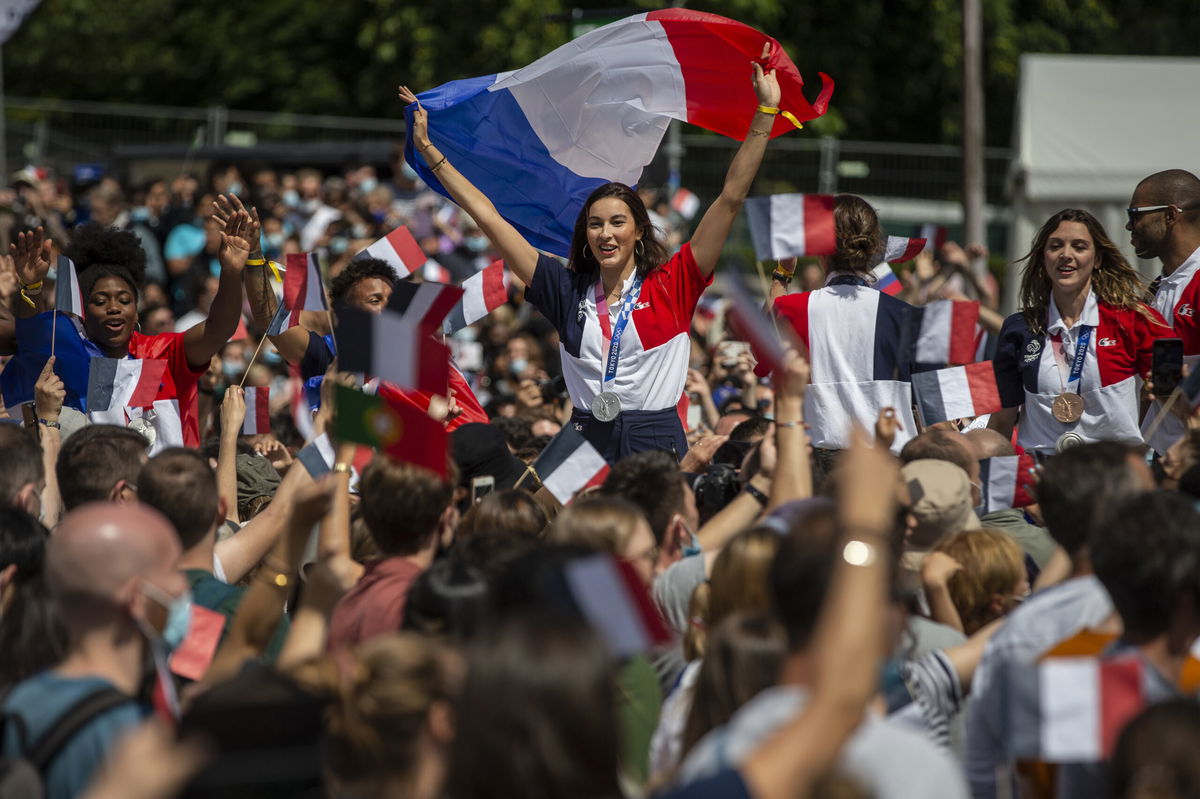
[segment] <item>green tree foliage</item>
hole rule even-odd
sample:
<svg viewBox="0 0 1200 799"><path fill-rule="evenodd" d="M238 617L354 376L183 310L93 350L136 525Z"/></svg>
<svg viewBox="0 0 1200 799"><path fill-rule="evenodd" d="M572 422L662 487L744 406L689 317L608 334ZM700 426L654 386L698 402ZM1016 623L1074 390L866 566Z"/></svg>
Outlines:
<svg viewBox="0 0 1200 799"><path fill-rule="evenodd" d="M566 0L350 0L327 3L304 0L265 0L235 4L210 0L45 0L4 49L6 88L13 95L200 106L219 103L234 108L385 117L400 114L394 88L402 81L419 90L451 80L520 67L566 41L570 27L556 15L575 7L612 8L612 0L571 3ZM834 116L825 126L849 139L956 142L960 107L960 0L849 0L840 4L783 0L695 0L687 6L734 17L781 39L815 94L820 70L835 77ZM1192 0L985 0L985 68L989 144L1007 144L1010 134L1021 52L1192 55L1200 38L1200 19Z"/></svg>

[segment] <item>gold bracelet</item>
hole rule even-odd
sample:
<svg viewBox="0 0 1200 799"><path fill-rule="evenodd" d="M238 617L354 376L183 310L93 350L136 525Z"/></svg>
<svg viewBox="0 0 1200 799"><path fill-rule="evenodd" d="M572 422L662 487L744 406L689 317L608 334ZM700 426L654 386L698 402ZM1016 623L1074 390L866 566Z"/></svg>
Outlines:
<svg viewBox="0 0 1200 799"><path fill-rule="evenodd" d="M351 470L351 464L343 462L339 462L334 464L332 468L332 472L337 473L349 473Z"/></svg>
<svg viewBox="0 0 1200 799"><path fill-rule="evenodd" d="M758 105L756 110L760 113L771 115L780 115L780 107L770 107L762 105Z"/></svg>
<svg viewBox="0 0 1200 799"><path fill-rule="evenodd" d="M291 580L287 574L280 572L275 572L273 577L267 575L264 571L260 570L256 575L255 578L269 585L280 588L287 589Z"/></svg>

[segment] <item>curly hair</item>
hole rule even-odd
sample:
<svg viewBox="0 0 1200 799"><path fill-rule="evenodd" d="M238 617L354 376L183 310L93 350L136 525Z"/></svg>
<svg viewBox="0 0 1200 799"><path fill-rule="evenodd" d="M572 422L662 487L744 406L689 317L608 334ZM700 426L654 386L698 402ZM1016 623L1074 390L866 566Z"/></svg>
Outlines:
<svg viewBox="0 0 1200 799"><path fill-rule="evenodd" d="M89 222L75 229L64 254L74 262L79 280L85 297L89 295L96 281L103 277L113 276L126 280L135 294L140 293L145 281L146 255L135 232L105 227L95 222Z"/></svg>
<svg viewBox="0 0 1200 799"><path fill-rule="evenodd" d="M602 199L613 198L620 200L629 207L634 225L640 234L641 253L635 245L635 257L637 275L644 277L667 261L669 254L666 247L660 240L643 201L633 189L623 183L613 182L599 187L588 197L575 222L572 238L568 267L574 272L584 275L594 275L598 273L598 264L588 248L587 235L588 216L593 205Z"/></svg>
<svg viewBox="0 0 1200 799"><path fill-rule="evenodd" d="M384 280L389 286L393 287L399 278L393 267L383 260L374 258L360 258L352 261L330 281L329 289L332 303L336 308L342 304L346 295L354 285L363 280L373 278Z"/></svg>
<svg viewBox="0 0 1200 799"><path fill-rule="evenodd" d="M1151 299L1147 288L1139 274L1128 262L1108 236L1099 221L1086 210L1067 208L1050 217L1035 236L1030 250L1018 263L1025 262L1020 289L1020 303L1021 311L1033 334L1045 333L1052 282L1044 266L1043 254L1050 237L1062 222L1076 222L1084 225L1092 238L1098 259L1091 275L1091 283L1099 301L1113 308L1136 311L1148 319L1154 318L1145 304Z"/></svg>

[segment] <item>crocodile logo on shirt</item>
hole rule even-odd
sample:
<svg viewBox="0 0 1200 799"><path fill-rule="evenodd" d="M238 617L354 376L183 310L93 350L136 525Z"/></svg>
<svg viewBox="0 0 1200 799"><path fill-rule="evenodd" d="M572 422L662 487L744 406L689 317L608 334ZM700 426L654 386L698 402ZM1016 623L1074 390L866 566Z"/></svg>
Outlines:
<svg viewBox="0 0 1200 799"><path fill-rule="evenodd" d="M1116 339L1110 338L1105 337L1098 340L1098 346L1103 347L1110 347L1115 346L1119 343Z"/></svg>
<svg viewBox="0 0 1200 799"><path fill-rule="evenodd" d="M647 302L640 302L635 304L633 310L639 310L650 307L651 302L645 301Z"/></svg>
<svg viewBox="0 0 1200 799"><path fill-rule="evenodd" d="M1191 318L1194 316L1194 306L1185 303L1178 308L1176 312L1176 316Z"/></svg>

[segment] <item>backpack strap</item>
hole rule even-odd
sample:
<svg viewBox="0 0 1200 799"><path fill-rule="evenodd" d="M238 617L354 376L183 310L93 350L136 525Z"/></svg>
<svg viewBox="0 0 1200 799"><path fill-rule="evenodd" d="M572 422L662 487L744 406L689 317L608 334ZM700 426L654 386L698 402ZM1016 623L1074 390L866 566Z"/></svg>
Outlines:
<svg viewBox="0 0 1200 799"><path fill-rule="evenodd" d="M129 696L111 687L105 687L86 696L74 705L56 721L50 730L41 737L26 757L41 774L65 745L89 723L102 714L119 706L133 701Z"/></svg>

